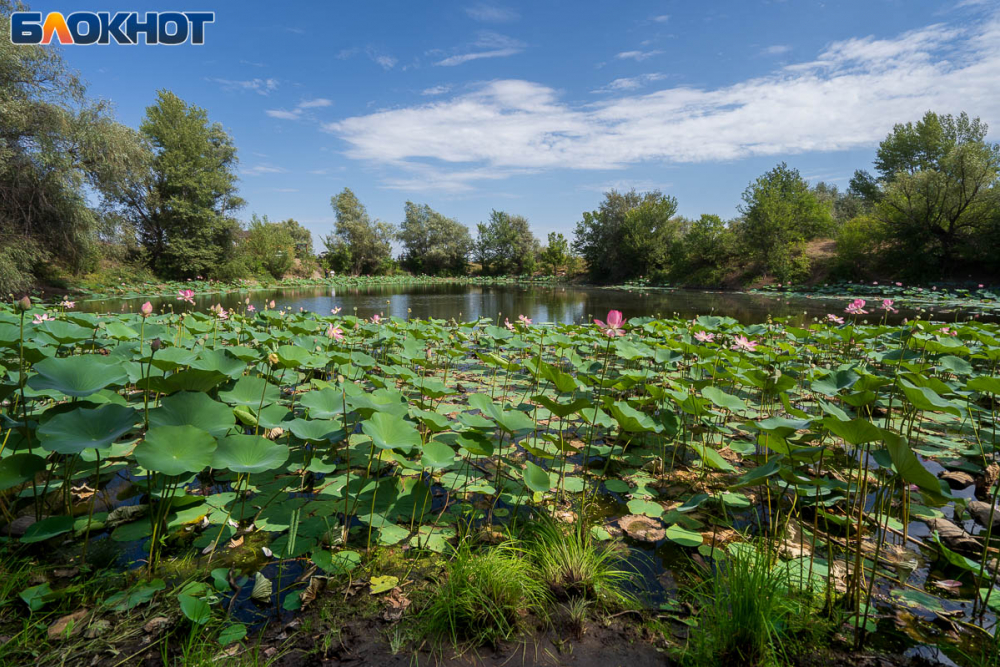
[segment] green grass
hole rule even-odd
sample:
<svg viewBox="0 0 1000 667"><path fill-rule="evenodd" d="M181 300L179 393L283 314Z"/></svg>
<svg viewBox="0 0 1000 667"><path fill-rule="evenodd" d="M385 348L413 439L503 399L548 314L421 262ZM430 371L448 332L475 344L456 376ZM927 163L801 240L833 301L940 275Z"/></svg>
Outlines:
<svg viewBox="0 0 1000 667"><path fill-rule="evenodd" d="M618 608L635 604L634 598L628 591L629 584L634 583L636 575L626 562L623 554L609 545L600 544L592 538L589 531L579 521L568 527L561 525L550 519L542 519L534 529L529 548L530 553L544 582L555 597L562 600L581 598L605 608Z"/></svg>
<svg viewBox="0 0 1000 667"><path fill-rule="evenodd" d="M786 662L787 644L802 608L800 601L790 592L787 569L776 568L770 552L747 547L729 554L719 562L715 574L694 593L702 606L698 617L699 627L691 632L689 645L682 657L682 663L693 666L710 665L780 665Z"/></svg>
<svg viewBox="0 0 1000 667"><path fill-rule="evenodd" d="M534 564L524 551L511 541L482 550L474 550L464 541L457 549L447 567L439 590L419 616L418 622L421 633L434 645L440 647L447 639L456 645L494 645L517 635L527 614L546 618L549 593Z"/></svg>

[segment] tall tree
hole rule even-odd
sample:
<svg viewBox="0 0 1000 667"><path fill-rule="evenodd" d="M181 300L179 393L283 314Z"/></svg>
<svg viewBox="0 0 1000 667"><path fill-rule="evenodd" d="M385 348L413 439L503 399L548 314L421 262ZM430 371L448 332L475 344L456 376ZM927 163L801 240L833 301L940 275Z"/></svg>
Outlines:
<svg viewBox="0 0 1000 667"><path fill-rule="evenodd" d="M35 272L50 260L69 270L87 269L98 256L98 239L114 232L115 220L89 207L85 187L106 200L134 170L141 170L148 154L135 132L116 122L108 103L88 100L83 82L64 64L59 51L47 46L14 45L10 38L10 14L28 9L20 3L0 0L0 293L22 292L36 279Z"/></svg>
<svg viewBox="0 0 1000 667"><path fill-rule="evenodd" d="M744 193L740 210L744 218L743 230L749 256L763 273L773 275L780 280L800 279L808 270L808 260L804 255L804 242L832 231L833 221L830 206L820 201L796 169L791 169L783 162L750 184Z"/></svg>
<svg viewBox="0 0 1000 667"><path fill-rule="evenodd" d="M880 145L874 162L882 192L874 215L886 225L886 231L897 251L897 262L904 267L920 264L922 273L929 267L941 273L954 273L962 262L977 261L995 263L995 249L984 250L978 238L991 230L1000 207L1000 144L987 142L988 125L963 113L956 117L929 112L917 123L898 124Z"/></svg>
<svg viewBox="0 0 1000 667"><path fill-rule="evenodd" d="M310 230L306 228L294 219L289 218L279 223L291 237L295 246L295 253L296 257L302 259L312 257L313 253L312 236Z"/></svg>
<svg viewBox="0 0 1000 667"><path fill-rule="evenodd" d="M271 223L266 216L260 217L253 213L247 228L243 249L256 270L265 271L273 277L280 279L291 269L296 255L296 241L285 222Z"/></svg>
<svg viewBox="0 0 1000 667"><path fill-rule="evenodd" d="M679 238L680 224L674 218L677 208L677 199L657 191L640 193L633 189L628 192L608 191L598 210L583 213L583 220L577 222L573 247L586 261L592 279L606 282L632 278L666 268L672 244Z"/></svg>
<svg viewBox="0 0 1000 667"><path fill-rule="evenodd" d="M391 261L391 244L396 235L396 229L389 223L371 219L365 208L350 189L346 188L330 200L336 217L334 232L324 238L329 266L337 270L357 275L383 272Z"/></svg>
<svg viewBox="0 0 1000 667"><path fill-rule="evenodd" d="M569 252L569 243L562 233L550 232L548 235L547 244L539 254L539 261L547 268L549 275L555 275L561 267L567 264L570 257Z"/></svg>
<svg viewBox="0 0 1000 667"><path fill-rule="evenodd" d="M460 275L465 273L469 254L473 244L468 228L456 220L445 216L426 205L418 205L408 200L405 205L405 216L400 228L399 239L403 247L401 263L410 271L435 275L442 273Z"/></svg>
<svg viewBox="0 0 1000 667"><path fill-rule="evenodd" d="M245 203L237 194L237 152L232 140L220 124L209 121L206 110L186 103L170 91L160 90L155 105L148 106L140 131L153 148L154 156L150 169L123 197L137 223L141 242L147 251L153 268L162 275L178 278L210 274L233 255L239 223L231 214Z"/></svg>
<svg viewBox="0 0 1000 667"><path fill-rule="evenodd" d="M474 250L475 256L480 263L484 273L495 275L519 275L533 272L539 245L531 230L527 219L519 215L512 215L502 211L492 210L488 223L478 223L477 228L478 233Z"/></svg>

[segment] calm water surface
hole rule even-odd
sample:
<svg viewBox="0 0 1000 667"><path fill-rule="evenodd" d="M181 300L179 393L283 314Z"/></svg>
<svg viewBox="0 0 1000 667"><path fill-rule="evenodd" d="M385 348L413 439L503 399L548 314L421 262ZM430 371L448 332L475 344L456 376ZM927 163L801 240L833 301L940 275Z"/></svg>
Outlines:
<svg viewBox="0 0 1000 667"><path fill-rule="evenodd" d="M801 325L831 313L842 314L845 303L840 300L808 298L800 296L776 297L728 292L684 290L646 292L588 287L561 286L436 284L389 284L349 288L324 286L197 295L194 307L170 297L149 299L156 309L203 310L220 302L225 308L242 309L247 298L259 309L272 299L278 308L289 307L326 315L339 306L342 314L372 315L467 320L509 317L512 321L522 313L536 322L576 323L604 317L610 309L621 310L626 318L645 316L678 316L686 318L709 314L730 316L746 324L763 322L769 317L789 317L793 323ZM77 307L88 312L134 312L147 298L94 300L80 303ZM953 321L957 315L953 312L940 311L936 313L924 313L923 317ZM915 311L902 308L890 321L916 316ZM879 315L868 315L870 322L878 321Z"/></svg>

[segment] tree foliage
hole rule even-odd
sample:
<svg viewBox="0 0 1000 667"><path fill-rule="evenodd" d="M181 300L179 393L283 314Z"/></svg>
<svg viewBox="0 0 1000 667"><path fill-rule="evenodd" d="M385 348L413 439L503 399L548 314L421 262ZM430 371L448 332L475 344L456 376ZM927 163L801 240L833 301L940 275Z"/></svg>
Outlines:
<svg viewBox="0 0 1000 667"><path fill-rule="evenodd" d="M680 237L680 221L674 218L677 208L677 199L656 191L639 194L635 189L625 193L614 190L608 191L598 210L583 213L583 220L577 222L573 247L585 259L591 278L602 281L615 281L649 274L667 268L673 243Z"/></svg>
<svg viewBox="0 0 1000 667"><path fill-rule="evenodd" d="M547 245L543 248L539 254L539 260L543 265L549 275L554 275L558 273L559 269L565 266L570 259L570 254L569 243L562 233L550 232L547 238Z"/></svg>
<svg viewBox="0 0 1000 667"><path fill-rule="evenodd" d="M45 261L54 261L73 271L91 267L98 254L97 241L105 230L105 215L89 206L84 190L88 188L104 200L131 171L140 167L148 155L134 132L115 121L109 103L87 99L85 87L74 72L68 69L57 50L43 46L13 45L10 40L10 13L27 9L19 3L0 0L0 291L23 291L36 280L35 274Z"/></svg>
<svg viewBox="0 0 1000 667"><path fill-rule="evenodd" d="M742 230L749 259L756 263L761 273L772 275L782 281L802 278L808 270L808 261L803 254L805 242L831 232L833 228L831 205L820 200L795 168L789 168L785 163L781 163L750 184L743 195L743 203L740 208L743 218Z"/></svg>
<svg viewBox="0 0 1000 667"><path fill-rule="evenodd" d="M330 199L335 216L335 225L333 233L323 238L327 253L326 258L328 266L337 271L359 275L385 272L391 264L391 245L396 235L396 229L389 223L371 219L366 209L350 189L346 188Z"/></svg>
<svg viewBox="0 0 1000 667"><path fill-rule="evenodd" d="M529 274L534 271L539 245L531 230L527 219L519 215L512 215L502 211L492 210L488 223L478 223L477 228L478 233L474 248L475 259L481 264L483 273L494 275L516 275Z"/></svg>
<svg viewBox="0 0 1000 667"><path fill-rule="evenodd" d="M140 241L148 254L151 266L161 275L174 278L208 276L233 256L239 224L231 214L245 204L237 194L237 154L232 139L219 124L210 121L205 110L185 102L169 91L160 90L156 103L148 107L139 131L152 147L154 156L148 170L134 177L120 193L120 202L137 227Z"/></svg>
<svg viewBox="0 0 1000 667"><path fill-rule="evenodd" d="M405 214L398 237L403 247L400 263L407 269L416 273L458 275L465 274L469 255L472 249L473 242L467 227L456 220L445 216L426 205L419 205L407 200L405 207Z"/></svg>
<svg viewBox="0 0 1000 667"><path fill-rule="evenodd" d="M268 220L267 216L259 217L254 213L247 227L243 248L254 269L267 272L273 278L280 279L291 269L296 257L296 240L285 222L273 223Z"/></svg>

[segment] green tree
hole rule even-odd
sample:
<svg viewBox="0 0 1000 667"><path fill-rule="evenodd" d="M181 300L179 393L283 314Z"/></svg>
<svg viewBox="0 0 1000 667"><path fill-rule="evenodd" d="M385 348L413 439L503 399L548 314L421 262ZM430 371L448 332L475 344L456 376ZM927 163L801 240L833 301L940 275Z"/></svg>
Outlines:
<svg viewBox="0 0 1000 667"><path fill-rule="evenodd" d="M583 220L577 223L573 247L585 260L592 279L603 281L616 281L649 274L666 269L672 250L672 246L680 236L680 221L674 218L677 208L677 199L656 191L640 193L633 189L625 193L614 190L608 191L598 210L583 213Z"/></svg>
<svg viewBox="0 0 1000 667"><path fill-rule="evenodd" d="M878 149L875 165L882 191L874 215L888 226L886 232L892 241L897 266L916 269L923 275L929 269L946 274L953 273L970 262L985 264L996 262L995 249L984 247L979 238L988 233L995 221L1000 202L1000 145L986 141L988 125L963 113L956 117L929 112L917 123L897 124Z"/></svg>
<svg viewBox="0 0 1000 667"><path fill-rule="evenodd" d="M547 271L550 275L554 275L558 273L559 269L567 264L570 258L569 249L569 243L562 233L550 232L548 235L548 241L546 245L539 254L539 260L546 267Z"/></svg>
<svg viewBox="0 0 1000 667"><path fill-rule="evenodd" d="M295 220L290 218L279 223L291 237L294 243L296 258L303 259L311 258L313 254L312 236L310 231Z"/></svg>
<svg viewBox="0 0 1000 667"><path fill-rule="evenodd" d="M474 254L477 260L481 264L483 273L493 275L520 275L532 273L536 265L539 243L532 233L527 219L519 215L512 215L502 211L492 210L488 223L478 223L477 228L477 238L474 248Z"/></svg>
<svg viewBox="0 0 1000 667"><path fill-rule="evenodd" d="M137 178L122 198L138 228L140 241L148 253L152 267L161 275L176 278L210 275L234 255L239 223L231 214L245 203L237 194L237 152L232 140L220 124L209 121L206 110L186 103L171 92L160 90L155 105L148 106L140 131L153 148L154 156L148 172Z"/></svg>
<svg viewBox="0 0 1000 667"><path fill-rule="evenodd" d="M460 275L465 274L469 255L473 244L468 228L456 220L447 217L435 211L425 204L420 206L408 200L405 205L405 216L400 228L399 239L403 247L401 263L405 268L416 273Z"/></svg>
<svg viewBox="0 0 1000 667"><path fill-rule="evenodd" d="M391 245L397 233L391 224L370 218L365 208L350 189L346 188L330 200L336 219L333 233L323 238L327 253L326 257L328 265L335 270L356 275L385 272L391 263Z"/></svg>
<svg viewBox="0 0 1000 667"><path fill-rule="evenodd" d="M730 226L717 215L703 214L696 220L685 222L679 255L672 272L676 278L683 280L703 274L704 278L695 278L695 280L706 280L710 283L715 276L711 275L716 270L728 266L735 256L735 234Z"/></svg>
<svg viewBox="0 0 1000 667"><path fill-rule="evenodd" d="M118 218L89 207L85 188L108 204L132 172L140 170L150 155L135 132L115 121L109 103L87 99L85 87L74 72L68 69L57 50L47 46L14 45L10 39L10 14L28 9L20 3L0 0L0 292L24 292L37 278L36 274L51 262L73 271L91 268L98 257L99 240L114 241L120 227Z"/></svg>
<svg viewBox="0 0 1000 667"><path fill-rule="evenodd" d="M772 275L781 280L801 279L808 270L808 260L804 254L805 242L831 232L833 225L830 205L820 201L797 170L789 168L784 162L761 176L746 189L740 210L744 218L742 228L749 258L762 273Z"/></svg>
<svg viewBox="0 0 1000 667"><path fill-rule="evenodd" d="M276 279L281 279L291 269L296 257L296 241L285 222L271 223L266 216L259 217L254 213L247 227L243 250L257 271L265 271Z"/></svg>

